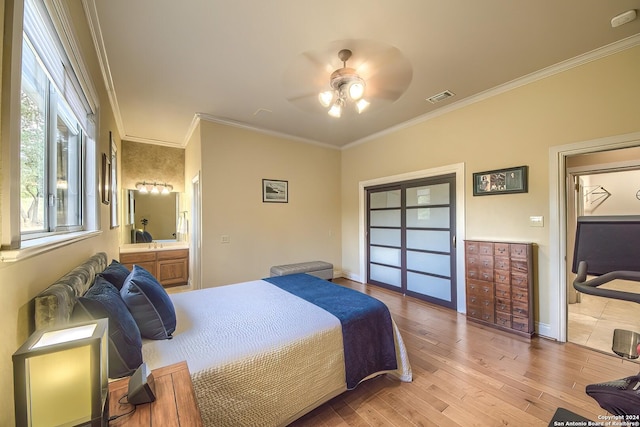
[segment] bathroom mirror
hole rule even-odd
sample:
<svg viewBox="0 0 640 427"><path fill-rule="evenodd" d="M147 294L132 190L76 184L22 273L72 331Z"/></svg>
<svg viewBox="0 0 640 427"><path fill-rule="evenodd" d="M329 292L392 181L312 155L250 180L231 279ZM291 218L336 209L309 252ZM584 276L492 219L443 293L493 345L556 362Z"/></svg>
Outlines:
<svg viewBox="0 0 640 427"><path fill-rule="evenodd" d="M127 226L128 243L147 243L148 241L161 242L176 241L177 237L177 224L179 201L179 194L174 192L167 194L161 194L143 193L137 190L126 190L126 203L125 222Z"/></svg>

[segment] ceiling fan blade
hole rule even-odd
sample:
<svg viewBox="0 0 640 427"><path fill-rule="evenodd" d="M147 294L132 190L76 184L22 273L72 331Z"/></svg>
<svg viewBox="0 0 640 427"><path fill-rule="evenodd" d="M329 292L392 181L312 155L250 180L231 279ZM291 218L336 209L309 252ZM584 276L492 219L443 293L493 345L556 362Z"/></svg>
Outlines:
<svg viewBox="0 0 640 427"><path fill-rule="evenodd" d="M357 54L354 54L354 61L349 65L355 68L364 78L380 69L391 66L399 62L402 62L403 57L401 52L396 48L392 47L388 47L381 50L374 50L368 49Z"/></svg>
<svg viewBox="0 0 640 427"><path fill-rule="evenodd" d="M290 102L295 103L301 101L305 101L309 99L314 99L317 101L318 97L318 93L305 93L307 94L297 95L292 96L285 98Z"/></svg>
<svg viewBox="0 0 640 427"><path fill-rule="evenodd" d="M405 90L397 90L377 87L367 88L366 96L365 97L373 100L378 99L382 99L392 101L398 100Z"/></svg>
<svg viewBox="0 0 640 427"><path fill-rule="evenodd" d="M326 58L322 59L321 55L316 52L304 52L301 56L307 61L308 61L311 66L313 66L316 71L325 72L332 72L334 67L331 62L326 60Z"/></svg>

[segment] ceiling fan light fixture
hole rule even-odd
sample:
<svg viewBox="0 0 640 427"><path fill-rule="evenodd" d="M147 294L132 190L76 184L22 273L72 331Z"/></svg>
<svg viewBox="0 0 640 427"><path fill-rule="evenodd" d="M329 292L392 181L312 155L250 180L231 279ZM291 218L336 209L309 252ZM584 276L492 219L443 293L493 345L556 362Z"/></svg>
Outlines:
<svg viewBox="0 0 640 427"><path fill-rule="evenodd" d="M355 101L360 100L364 94L364 87L365 89L364 81L358 77L358 80L357 80L353 82L349 85L349 90L348 92L351 99Z"/></svg>
<svg viewBox="0 0 640 427"><path fill-rule="evenodd" d="M320 102L322 106L326 108L330 106L334 98L334 92L330 91L324 91L326 92L321 92L319 95L319 102Z"/></svg>
<svg viewBox="0 0 640 427"><path fill-rule="evenodd" d="M342 109L342 100L338 99L331 107L328 112L329 115L336 118L340 118L341 117Z"/></svg>
<svg viewBox="0 0 640 427"><path fill-rule="evenodd" d="M358 113L362 113L370 104L369 102L364 99L361 99L357 101L356 106L358 110Z"/></svg>
<svg viewBox="0 0 640 427"><path fill-rule="evenodd" d="M346 101L353 101L359 114L370 104L363 98L366 85L364 80L358 74L355 69L346 66L346 61L351 57L352 53L349 49L343 49L337 54L343 63L343 67L334 71L330 77L330 87L334 90L321 92L318 96L319 101L322 106L329 109L328 114L333 117L339 118L341 116L343 107L346 105Z"/></svg>

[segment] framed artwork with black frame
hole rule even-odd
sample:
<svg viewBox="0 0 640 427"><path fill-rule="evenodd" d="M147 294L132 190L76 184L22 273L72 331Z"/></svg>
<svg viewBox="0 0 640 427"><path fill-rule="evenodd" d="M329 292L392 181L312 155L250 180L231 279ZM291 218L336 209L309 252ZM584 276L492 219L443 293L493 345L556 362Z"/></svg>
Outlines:
<svg viewBox="0 0 640 427"><path fill-rule="evenodd" d="M102 158L101 191L102 203L108 205L110 204L111 191L110 187L111 183L111 163L109 157L106 153L102 153Z"/></svg>
<svg viewBox="0 0 640 427"><path fill-rule="evenodd" d="M473 173L473 196L501 194L522 193L528 192L528 166L519 166L517 167L481 172Z"/></svg>
<svg viewBox="0 0 640 427"><path fill-rule="evenodd" d="M279 203L288 203L288 181L280 180L266 179L262 179L262 202Z"/></svg>
<svg viewBox="0 0 640 427"><path fill-rule="evenodd" d="M110 212L110 216L111 228L115 228L119 226L119 204L118 191L117 168L117 146L112 134L112 132L109 132L111 149L110 158L111 161L110 166L110 201L111 205Z"/></svg>

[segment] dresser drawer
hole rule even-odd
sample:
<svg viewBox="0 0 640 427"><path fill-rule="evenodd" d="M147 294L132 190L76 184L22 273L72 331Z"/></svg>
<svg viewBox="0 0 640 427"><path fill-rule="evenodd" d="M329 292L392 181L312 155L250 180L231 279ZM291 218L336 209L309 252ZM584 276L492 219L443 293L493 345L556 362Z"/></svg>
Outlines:
<svg viewBox="0 0 640 427"><path fill-rule="evenodd" d="M495 323L500 326L510 328L512 327L511 315L509 313L497 312L496 311L495 319Z"/></svg>
<svg viewBox="0 0 640 427"><path fill-rule="evenodd" d="M138 264L151 261L155 262L156 258L156 252L137 252L135 253L120 253L120 262L123 264Z"/></svg>
<svg viewBox="0 0 640 427"><path fill-rule="evenodd" d="M511 310L512 304L510 299L508 299L496 297L495 302L495 307L497 312L501 312L511 314Z"/></svg>
<svg viewBox="0 0 640 427"><path fill-rule="evenodd" d="M529 300L529 294L527 290L525 290L518 288L513 288L511 291L511 297L512 301L516 301L520 302L524 304L527 304Z"/></svg>
<svg viewBox="0 0 640 427"><path fill-rule="evenodd" d="M494 259L494 268L497 270L504 270L509 271L511 267L510 259L507 257L500 256L500 257L496 256Z"/></svg>
<svg viewBox="0 0 640 427"><path fill-rule="evenodd" d="M475 267L467 268L467 279L471 279L478 280L480 279L480 271L478 267L477 266Z"/></svg>
<svg viewBox="0 0 640 427"><path fill-rule="evenodd" d="M511 270L515 272L519 272L525 274L529 273L529 266L526 260L513 259L512 258L510 262L511 264Z"/></svg>
<svg viewBox="0 0 640 427"><path fill-rule="evenodd" d="M480 268L479 272L478 279L482 281L493 282L494 277L494 273L493 269L487 268Z"/></svg>
<svg viewBox="0 0 640 427"><path fill-rule="evenodd" d="M492 306L490 309L486 311L482 311L481 315L481 319L486 322L490 323L494 323L495 321L495 315Z"/></svg>
<svg viewBox="0 0 640 427"><path fill-rule="evenodd" d="M529 276L518 272L512 272L511 275L511 285L514 287L519 288L528 289L529 285Z"/></svg>
<svg viewBox="0 0 640 427"><path fill-rule="evenodd" d="M494 270L494 281L498 284L503 284L508 285L511 283L510 280L510 272L507 270Z"/></svg>
<svg viewBox="0 0 640 427"><path fill-rule="evenodd" d="M493 270L494 266L493 256L480 255L482 256L479 256L479 264L480 268L484 269Z"/></svg>
<svg viewBox="0 0 640 427"><path fill-rule="evenodd" d="M527 259L528 255L529 245L525 244L510 244L510 252L511 258L518 258Z"/></svg>
<svg viewBox="0 0 640 427"><path fill-rule="evenodd" d="M517 330L523 332L531 332L531 331L528 318L522 318L517 316L513 316L512 319L512 329Z"/></svg>
<svg viewBox="0 0 640 427"><path fill-rule="evenodd" d="M511 291L512 293L511 287L507 284L496 284L495 287L495 294L496 298L511 299Z"/></svg>
<svg viewBox="0 0 640 427"><path fill-rule="evenodd" d="M494 248L494 244L490 242L479 242L478 249L478 253L481 255L493 256Z"/></svg>
<svg viewBox="0 0 640 427"><path fill-rule="evenodd" d="M188 249L181 249L177 250L158 251L157 256L157 260L170 260L183 259L188 258L189 253Z"/></svg>
<svg viewBox="0 0 640 427"><path fill-rule="evenodd" d="M510 255L510 245L507 243L494 243L494 254L496 257L500 256L509 257Z"/></svg>
<svg viewBox="0 0 640 427"><path fill-rule="evenodd" d="M528 318L529 316L529 308L527 303L519 301L514 300L512 303L512 314L515 316L524 317Z"/></svg>

